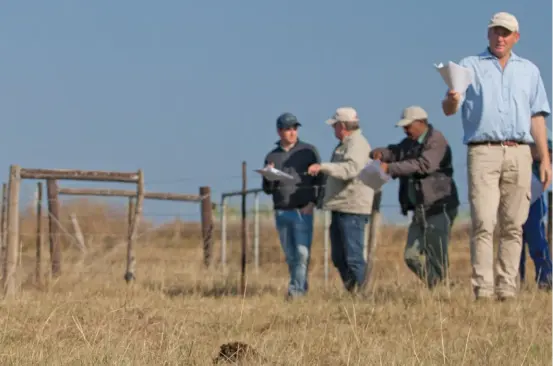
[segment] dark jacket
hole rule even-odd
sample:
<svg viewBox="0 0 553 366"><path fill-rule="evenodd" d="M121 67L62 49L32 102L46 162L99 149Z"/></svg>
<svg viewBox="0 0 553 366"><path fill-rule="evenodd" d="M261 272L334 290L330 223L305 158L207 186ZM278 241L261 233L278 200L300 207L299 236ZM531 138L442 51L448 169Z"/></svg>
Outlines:
<svg viewBox="0 0 553 366"><path fill-rule="evenodd" d="M320 163L320 157L316 148L312 145L299 140L296 144L290 151L283 150L280 146L280 142L277 142L277 147L270 152L264 160L264 164L273 163L275 168L291 175L295 178L295 182L280 182L282 181L271 182L262 177L262 189L267 194L272 195L274 209L301 209L311 202L316 204L323 190L319 188L323 185L323 179L324 175L320 174L314 177L307 174L307 169L311 164Z"/></svg>
<svg viewBox="0 0 553 366"><path fill-rule="evenodd" d="M457 188L453 178L452 153L450 146L442 133L429 124L426 135L421 143L408 138L403 139L400 143L383 148L374 149L371 153L371 159L377 151L383 153L382 161L389 164L389 175L394 179L399 178L400 182L399 193L399 199L403 216L415 208L409 199L408 192L409 179L413 179L417 206L422 205L427 215L432 215L443 211L444 207L448 209L458 208L459 204Z"/></svg>

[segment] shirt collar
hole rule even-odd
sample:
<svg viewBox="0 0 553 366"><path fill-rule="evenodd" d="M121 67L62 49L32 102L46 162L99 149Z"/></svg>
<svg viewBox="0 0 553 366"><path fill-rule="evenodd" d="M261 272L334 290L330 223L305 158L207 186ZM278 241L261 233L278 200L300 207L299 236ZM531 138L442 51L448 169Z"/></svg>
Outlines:
<svg viewBox="0 0 553 366"><path fill-rule="evenodd" d="M486 50L478 55L480 59L493 59L497 60L498 58L492 53L490 51L489 47L487 47ZM521 57L520 57L512 51L511 50L511 55L509 61L520 61L521 59Z"/></svg>
<svg viewBox="0 0 553 366"><path fill-rule="evenodd" d="M277 147L284 151L289 151L293 149L295 147L299 145L300 141L300 139L298 138L295 144L291 145L288 149L289 150L286 150L282 147L280 139L274 143L278 146Z"/></svg>
<svg viewBox="0 0 553 366"><path fill-rule="evenodd" d="M356 135L357 135L361 134L361 130L359 127L359 129L352 131L352 133L344 138L342 142L343 143L351 139Z"/></svg>
<svg viewBox="0 0 553 366"><path fill-rule="evenodd" d="M419 144L422 144L428 132L429 128L427 127L426 129L417 140Z"/></svg>

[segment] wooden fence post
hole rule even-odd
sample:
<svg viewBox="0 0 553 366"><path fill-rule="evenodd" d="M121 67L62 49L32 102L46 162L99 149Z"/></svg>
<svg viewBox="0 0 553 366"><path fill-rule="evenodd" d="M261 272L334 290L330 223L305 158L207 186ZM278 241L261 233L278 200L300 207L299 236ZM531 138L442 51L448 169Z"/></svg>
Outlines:
<svg viewBox="0 0 553 366"><path fill-rule="evenodd" d="M137 192L135 210L134 215L132 221L131 229L129 231L128 243L127 252L127 267L126 272L124 278L128 284L129 283L135 280L135 269L136 261L134 249L134 243L135 245L138 229L138 227L142 210L144 198L144 175L142 170L139 170L138 173Z"/></svg>
<svg viewBox="0 0 553 366"><path fill-rule="evenodd" d="M246 270L246 261L247 239L247 219L246 221L247 214L246 210L247 184L247 166L245 160L242 163L242 193L241 198L242 202L241 207L241 265L241 294L244 295L246 290L245 274Z"/></svg>
<svg viewBox="0 0 553 366"><path fill-rule="evenodd" d="M202 199L201 204L201 226L203 242L204 258L204 266L209 267L212 261L213 241L213 230L212 209L211 192L210 187L204 186L199 188L199 194Z"/></svg>
<svg viewBox="0 0 553 366"><path fill-rule="evenodd" d="M48 210L49 232L50 247L51 267L52 278L58 277L61 273L61 253L59 231L59 218L60 206L58 198L58 192L57 181L53 179L47 179L47 188Z"/></svg>
<svg viewBox="0 0 553 366"><path fill-rule="evenodd" d="M8 230L6 251L4 267L4 274L3 281L4 293L6 297L13 297L16 292L16 274L18 258L19 234L19 197L21 177L20 176L20 167L16 165L12 165L10 168L10 174L8 186L8 209L7 207L8 219L7 224Z"/></svg>
<svg viewBox="0 0 553 366"><path fill-rule="evenodd" d="M377 244L378 232L380 224L381 218L380 208L381 204L382 195L382 191L378 191L374 193L372 208L372 212L369 235L369 241L367 251L367 263L366 268L365 279L362 285L362 290L365 292L371 279L372 270L373 270Z"/></svg>
<svg viewBox="0 0 553 366"><path fill-rule="evenodd" d="M129 197L128 200L128 234L129 236L132 229L132 224L134 216L134 212L135 208L134 199L133 197Z"/></svg>
<svg viewBox="0 0 553 366"><path fill-rule="evenodd" d="M7 187L6 183L2 183L2 200L0 216L0 230L1 236L0 259L0 264L2 267L2 274L5 260L5 255L7 243Z"/></svg>
<svg viewBox="0 0 553 366"><path fill-rule="evenodd" d="M39 287L42 283L42 197L43 195L42 182L37 182L37 191L36 214L37 218L36 219L36 266L35 270L36 279L36 283Z"/></svg>

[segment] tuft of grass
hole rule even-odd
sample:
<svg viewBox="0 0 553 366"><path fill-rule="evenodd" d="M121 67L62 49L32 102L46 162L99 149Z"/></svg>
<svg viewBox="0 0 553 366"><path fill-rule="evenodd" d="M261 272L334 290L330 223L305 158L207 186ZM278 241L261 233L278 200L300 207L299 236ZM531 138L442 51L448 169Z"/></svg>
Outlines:
<svg viewBox="0 0 553 366"><path fill-rule="evenodd" d="M247 289L243 295L239 290L240 237L239 225L229 227L228 269L224 273L218 263L219 241L215 243L215 255L213 268L203 269L200 227L194 223L174 222L159 228L145 222L136 248L137 264L136 282L130 286L124 283L126 214L80 201L62 209L62 222L66 230L61 277L38 284L34 281L34 239L31 234L23 243L22 264L19 270L20 290L15 300L0 302L0 365L211 365L223 348L246 356L223 360L221 356L217 364L269 365L546 365L552 360L551 327L551 294L538 291L534 285L524 285L517 299L511 302L474 302L470 287L470 266L467 228L456 227L450 253L452 286L430 292L407 269L402 259L406 230L389 227L382 228L369 297L358 298L347 295L330 260L330 282L324 287L322 229L316 228L310 272L310 295L293 303L285 301L288 273L275 231L270 222L263 225L260 238L260 268L257 274L251 261L252 251L248 250ZM71 211L76 213L90 250L84 259L70 240L71 229L67 216ZM22 217L23 233L34 233L34 219L30 212ZM48 273L47 251L42 268ZM533 277L533 268L530 264L528 279Z"/></svg>

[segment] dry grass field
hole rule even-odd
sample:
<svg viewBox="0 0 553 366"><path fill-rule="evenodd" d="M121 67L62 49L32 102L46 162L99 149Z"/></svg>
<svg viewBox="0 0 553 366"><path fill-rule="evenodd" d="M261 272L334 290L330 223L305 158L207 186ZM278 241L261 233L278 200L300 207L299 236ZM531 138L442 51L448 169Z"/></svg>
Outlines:
<svg viewBox="0 0 553 366"><path fill-rule="evenodd" d="M229 242L232 246L228 274L223 274L216 262L211 270L200 267L202 256L199 227L194 224L177 223L153 230L151 225L144 223L137 249L137 280L131 287L124 283L126 212L79 201L63 207L65 229L70 231L66 216L69 211L76 212L85 235L89 251L84 259L65 236L62 276L39 285L35 283L34 217L27 212L22 219L23 253L19 276L21 288L15 300L2 303L0 309L0 365L212 365L221 345L230 342L242 342L252 349L236 364L250 365L548 365L552 361L551 325L551 294L539 292L531 285L524 288L515 302L474 303L469 285L470 267L466 229L457 227L451 247L451 270L452 286L429 292L408 271L402 260L403 246L406 234L405 229L383 228L380 238L374 277L369 298L353 298L344 293L335 269L331 266L329 287L325 288L323 278L322 229L316 231L310 275L311 292L305 299L289 303L284 301L287 282L287 272L273 227L269 225L261 230L261 269L256 274L252 263L248 262L247 293L238 295L240 241L238 228L231 228ZM48 249L45 241L43 269L47 274Z"/></svg>

